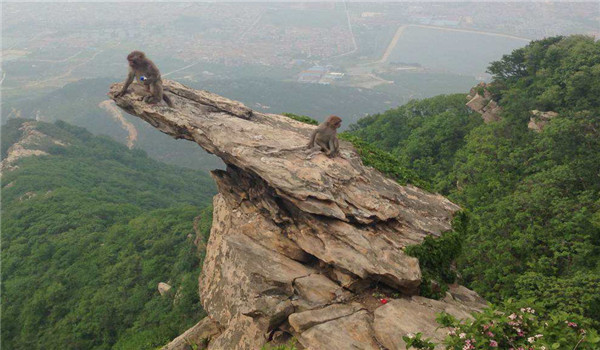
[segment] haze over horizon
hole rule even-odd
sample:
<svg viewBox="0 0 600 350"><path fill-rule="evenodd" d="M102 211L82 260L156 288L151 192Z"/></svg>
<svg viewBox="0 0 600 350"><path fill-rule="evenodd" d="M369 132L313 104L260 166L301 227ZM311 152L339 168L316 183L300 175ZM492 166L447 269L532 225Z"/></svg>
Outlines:
<svg viewBox="0 0 600 350"><path fill-rule="evenodd" d="M243 102L253 109L273 113L289 112L309 115L319 121L331 113L344 116L344 129L365 115L379 113L410 101L442 94L465 92L481 81L489 81L490 75L485 71L489 63L535 39L556 35L582 34L599 36L598 21L600 10L594 3L503 3L357 2L181 3L108 3L88 2L30 3L8 2L2 5L2 65L0 77L2 121L18 116L47 121L62 119L90 129L93 133L105 133L132 147L143 144L144 136L133 125L137 122L126 115L118 117L108 109L102 92L107 81L123 81L127 69L124 57L133 49L143 50L159 67L164 78L176 80L191 86L206 89ZM80 106L71 105L69 113L64 113L64 102L55 96L79 102ZM84 115L79 114L83 104L87 104Z"/></svg>

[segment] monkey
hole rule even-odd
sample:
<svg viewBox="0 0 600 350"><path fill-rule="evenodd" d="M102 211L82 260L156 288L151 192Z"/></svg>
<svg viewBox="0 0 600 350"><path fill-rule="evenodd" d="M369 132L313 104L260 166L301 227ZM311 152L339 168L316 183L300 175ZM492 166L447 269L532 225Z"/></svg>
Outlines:
<svg viewBox="0 0 600 350"><path fill-rule="evenodd" d="M153 104L160 103L163 99L169 107L173 107L171 100L164 92L160 72L155 64L151 60L147 58L143 52L139 51L132 51L127 57L129 64L129 72L127 78L121 91L114 96L119 97L127 93L127 89L136 77L151 95L143 97L143 100L148 103Z"/></svg>
<svg viewBox="0 0 600 350"><path fill-rule="evenodd" d="M311 134L310 141L307 146L308 149L312 149L315 145L315 143L320 147L321 151L324 151L328 157L334 157L339 152L339 142L337 138L337 129L341 126L342 120L340 117L334 115L330 115L325 122L321 123L313 133Z"/></svg>

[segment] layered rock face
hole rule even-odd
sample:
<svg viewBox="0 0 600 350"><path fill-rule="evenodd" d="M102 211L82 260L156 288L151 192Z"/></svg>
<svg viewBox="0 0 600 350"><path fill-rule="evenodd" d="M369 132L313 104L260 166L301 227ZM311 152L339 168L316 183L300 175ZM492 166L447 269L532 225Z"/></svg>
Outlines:
<svg viewBox="0 0 600 350"><path fill-rule="evenodd" d="M558 116L558 113L551 111L545 111L547 112L536 110L530 110L532 115L528 124L528 128L536 132L542 132L545 127L550 121Z"/></svg>
<svg viewBox="0 0 600 350"><path fill-rule="evenodd" d="M502 112L502 108L492 99L492 95L487 89L488 85L482 82L475 87L471 89L469 95L466 96L468 101L466 104L470 109L480 114L485 123L487 124L501 120L500 113Z"/></svg>
<svg viewBox="0 0 600 350"><path fill-rule="evenodd" d="M435 329L435 313L445 310L458 317L468 317L469 313L484 306L483 300L470 291L456 285L441 302L415 296L422 278L417 259L404 254L403 247L422 242L427 235L438 236L451 228L452 215L460 208L442 196L429 193L412 186L401 186L373 169L362 165L358 155L351 145L341 141L341 156L331 159L321 153L305 149L313 127L282 116L255 112L240 103L203 91L190 89L175 82L165 81L165 86L174 104L174 108L141 102L142 87L133 85L133 92L114 99L122 84L113 85L109 94L118 106L174 137L193 141L209 152L217 155L228 165L226 170L211 173L220 190L214 199L213 223L199 286L202 303L209 316L165 348L182 349L191 342L211 349L259 349L267 342L282 342L293 335L305 349L396 349L404 347L401 336L411 332L422 331L429 337L443 338L443 331ZM373 296L376 291L394 295L390 302L383 304Z"/></svg>

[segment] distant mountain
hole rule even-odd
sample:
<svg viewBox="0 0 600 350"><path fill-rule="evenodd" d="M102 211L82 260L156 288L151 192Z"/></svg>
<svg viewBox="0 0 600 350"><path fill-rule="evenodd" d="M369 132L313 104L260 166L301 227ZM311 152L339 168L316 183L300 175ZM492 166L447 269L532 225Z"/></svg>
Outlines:
<svg viewBox="0 0 600 350"><path fill-rule="evenodd" d="M145 150L150 157L171 164L195 169L210 170L224 166L218 158L208 154L191 142L173 139L161 133L146 123L117 109L105 96L110 84L121 80L117 78L94 78L75 82L40 97L17 99L4 102L1 118L3 124L10 118L21 117L50 122L62 120L87 129L96 135L103 134L131 147ZM332 114L340 115L344 121L342 129L368 114L377 113L402 104L409 99L410 91L404 88L385 87L373 89L366 89L329 85L305 84L289 81L281 81L265 78L241 78L234 80L219 79L198 82L180 81L190 87L208 90L244 103L250 108L269 113L281 113L288 112L311 116L320 121ZM394 77L400 85L407 84L420 96L429 96L446 91L453 91L453 86L468 86L472 81L449 75L421 73L423 74L406 74Z"/></svg>
<svg viewBox="0 0 600 350"><path fill-rule="evenodd" d="M99 78L78 81L41 97L7 102L2 111L2 123L10 118L21 117L50 122L57 120L62 120L85 128L96 134L108 135L120 142L145 151L153 158L167 163L194 169L212 170L223 166L221 161L188 141L176 140L159 132L146 123L117 109L112 109L112 104L105 98L108 87L119 79ZM391 95L373 90L283 82L267 79L242 79L238 80L217 80L198 83L182 82L193 87L212 91L243 102L253 109L273 113L291 112L310 115L320 120L331 114L337 114L344 117L346 126L368 113L380 110L387 104L395 105L401 103L392 99Z"/></svg>
<svg viewBox="0 0 600 350"><path fill-rule="evenodd" d="M332 114L341 116L344 120L344 128L368 114L384 110L392 106L397 106L403 102L392 94L372 89L363 89L352 87L345 87L330 85L309 84L268 79L245 78L233 80L212 80L200 82L181 82L193 88L208 90L231 99L241 101L251 108L265 112L279 114L287 112L311 116L320 121Z"/></svg>
<svg viewBox="0 0 600 350"><path fill-rule="evenodd" d="M53 124L23 119L10 119L2 128L2 256L2 346L8 349L134 349L151 348L164 344L203 316L197 293L197 277L201 265L194 239L198 230L207 236L213 210L201 211L210 205L216 187L205 172L167 165L151 159L140 149L131 150L105 136L94 136L86 130L60 121ZM162 297L156 289L159 281L172 285L172 290Z"/></svg>
<svg viewBox="0 0 600 350"><path fill-rule="evenodd" d="M132 116L122 113L118 109L117 115L110 109L111 105L106 95L109 86L115 79L103 78L82 80L65 86L44 96L28 100L10 101L3 106L2 115L3 124L9 118L18 117L29 118L49 122L62 120L87 129L96 135L102 134L107 135L120 142L144 150L153 158L167 163L195 169L210 170L222 166L220 160L211 156L192 143L174 139L157 131L146 123Z"/></svg>

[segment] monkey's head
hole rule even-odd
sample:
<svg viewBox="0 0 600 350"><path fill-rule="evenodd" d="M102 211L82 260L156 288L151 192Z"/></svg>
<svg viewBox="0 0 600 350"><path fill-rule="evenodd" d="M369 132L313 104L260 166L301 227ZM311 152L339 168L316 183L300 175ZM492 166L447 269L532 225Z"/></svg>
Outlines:
<svg viewBox="0 0 600 350"><path fill-rule="evenodd" d="M127 57L130 66L133 67L140 66L146 59L145 55L143 52L139 51L132 51Z"/></svg>
<svg viewBox="0 0 600 350"><path fill-rule="evenodd" d="M334 115L330 115L326 121L326 124L332 128L337 129L341 126L342 120L340 117Z"/></svg>

